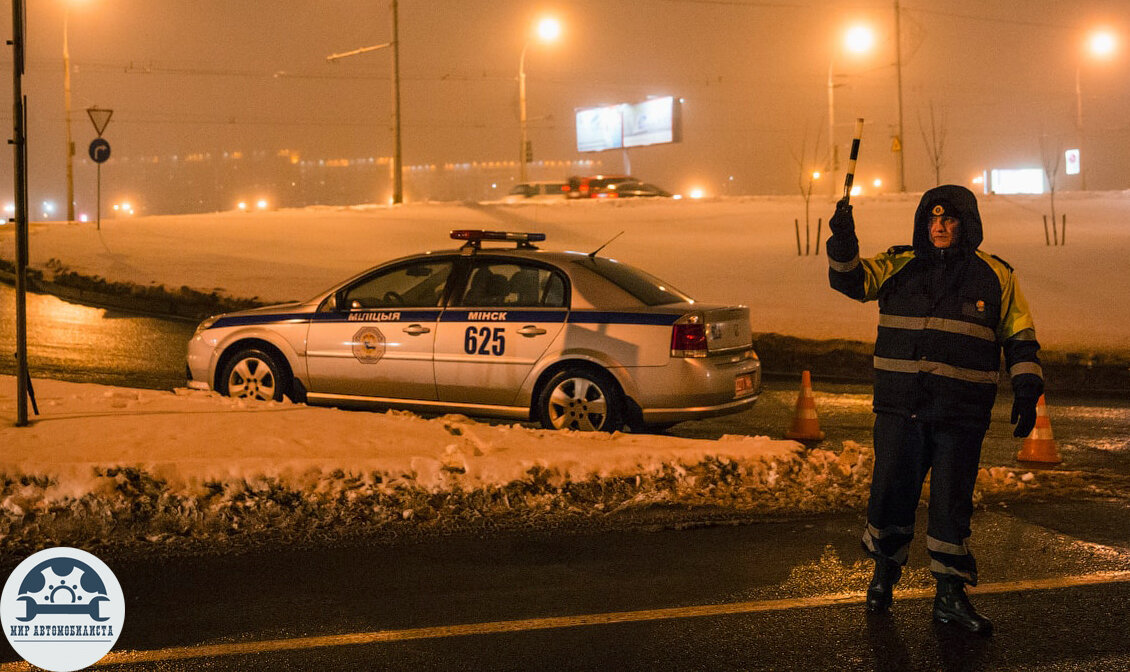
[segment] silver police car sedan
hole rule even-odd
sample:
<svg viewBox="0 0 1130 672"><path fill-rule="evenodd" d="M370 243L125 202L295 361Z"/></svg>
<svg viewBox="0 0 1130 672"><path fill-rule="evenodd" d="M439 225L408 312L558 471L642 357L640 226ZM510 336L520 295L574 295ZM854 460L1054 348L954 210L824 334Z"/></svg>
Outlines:
<svg viewBox="0 0 1130 672"><path fill-rule="evenodd" d="M545 239L543 234L460 230L451 236L466 243L459 249L418 254L381 264L305 302L271 306L212 317L199 324L187 348L188 387L265 400L280 400L284 395L313 404L407 409L427 413L459 413L539 422L546 428L612 431L627 425L637 430L741 411L755 403L761 388L761 364L753 349L748 307L703 305L644 271L593 253L541 251L533 245Z"/></svg>

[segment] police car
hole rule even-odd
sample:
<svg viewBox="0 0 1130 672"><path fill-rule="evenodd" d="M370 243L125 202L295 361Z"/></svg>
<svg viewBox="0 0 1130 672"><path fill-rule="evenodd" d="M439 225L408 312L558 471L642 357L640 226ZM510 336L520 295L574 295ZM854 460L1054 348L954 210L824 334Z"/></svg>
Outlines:
<svg viewBox="0 0 1130 672"><path fill-rule="evenodd" d="M406 409L428 413L456 413L537 422L546 428L613 431L626 425L639 429L668 426L686 420L737 412L754 405L761 388L761 364L753 349L748 307L703 305L644 271L595 253L541 251L534 246L545 234L459 230L450 236L465 243L461 248L409 256L372 268L305 302L271 306L212 317L199 324L187 348L188 387L261 400L281 400L284 395L313 404Z"/></svg>

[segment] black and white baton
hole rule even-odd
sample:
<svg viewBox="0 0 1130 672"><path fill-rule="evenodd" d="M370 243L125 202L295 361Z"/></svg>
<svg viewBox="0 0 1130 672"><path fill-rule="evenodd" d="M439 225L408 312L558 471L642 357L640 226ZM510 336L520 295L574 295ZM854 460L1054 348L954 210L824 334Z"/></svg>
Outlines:
<svg viewBox="0 0 1130 672"><path fill-rule="evenodd" d="M850 153L845 179L843 201L849 201L853 184L855 169L863 130L864 118L857 118Z"/></svg>

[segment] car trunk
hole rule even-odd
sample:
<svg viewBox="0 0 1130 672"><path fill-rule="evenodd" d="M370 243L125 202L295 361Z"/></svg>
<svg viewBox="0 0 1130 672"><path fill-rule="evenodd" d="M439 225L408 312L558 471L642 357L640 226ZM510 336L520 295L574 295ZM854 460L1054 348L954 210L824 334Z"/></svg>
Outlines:
<svg viewBox="0 0 1130 672"><path fill-rule="evenodd" d="M752 342L752 335L749 318L749 307L740 306L738 307L716 308L702 310L706 326L707 348L710 353L730 351L737 349L750 347Z"/></svg>

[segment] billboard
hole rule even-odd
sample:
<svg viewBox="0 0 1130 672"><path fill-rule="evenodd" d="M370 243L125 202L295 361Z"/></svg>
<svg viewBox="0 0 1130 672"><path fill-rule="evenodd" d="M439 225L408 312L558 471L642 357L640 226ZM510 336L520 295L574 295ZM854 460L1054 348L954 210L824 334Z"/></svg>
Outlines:
<svg viewBox="0 0 1130 672"><path fill-rule="evenodd" d="M681 131L678 112L679 107L673 97L654 98L634 105L624 105L623 118L623 146L628 147L677 142L681 140Z"/></svg>
<svg viewBox="0 0 1130 672"><path fill-rule="evenodd" d="M1039 168L1028 168L1026 169L993 169L990 174L991 180L991 192L998 194L1044 194L1044 171Z"/></svg>
<svg viewBox="0 0 1130 672"><path fill-rule="evenodd" d="M577 149L581 152L603 151L622 147L622 122L620 106L606 106L594 108L576 110Z"/></svg>
<svg viewBox="0 0 1130 672"><path fill-rule="evenodd" d="M681 142L681 99L667 96L632 104L621 104L576 110L577 147L580 152L598 151L676 142Z"/></svg>

